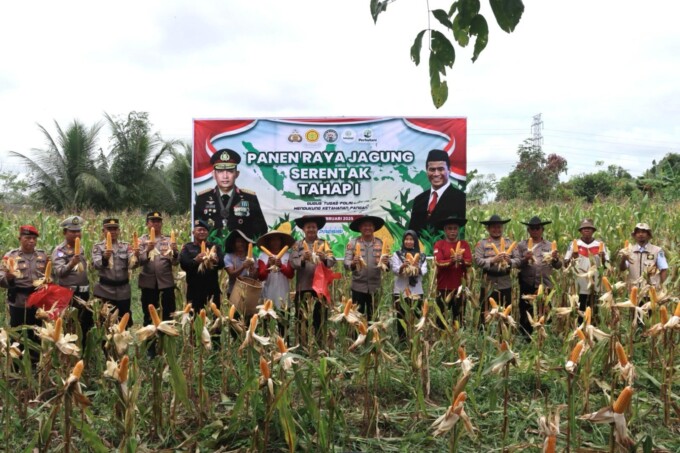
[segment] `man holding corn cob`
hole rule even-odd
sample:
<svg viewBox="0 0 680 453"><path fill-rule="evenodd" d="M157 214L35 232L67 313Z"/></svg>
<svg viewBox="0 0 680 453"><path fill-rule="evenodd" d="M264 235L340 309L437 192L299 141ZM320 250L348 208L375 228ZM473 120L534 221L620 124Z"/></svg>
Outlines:
<svg viewBox="0 0 680 453"><path fill-rule="evenodd" d="M479 222L485 226L489 234L488 238L483 239L476 244L474 255L475 264L482 269L483 275L482 286L480 290L480 329L484 322L485 314L488 309L488 298L493 297L502 307L512 303L511 296L512 281L510 275L511 268L519 268L520 256L516 248L516 242L512 242L509 238L503 236L503 225L508 223L511 219L502 219L498 214L493 214L488 220Z"/></svg>
<svg viewBox="0 0 680 453"><path fill-rule="evenodd" d="M74 292L74 296L84 301L88 301L90 297L90 291L87 270L87 264L81 244L81 232L83 221L82 217L72 216L60 222L65 240L52 251L53 274L58 285L69 288ZM88 333L93 325L93 312L86 307L76 302L79 320L82 332L82 341L84 346Z"/></svg>
<svg viewBox="0 0 680 453"><path fill-rule="evenodd" d="M628 287L639 286L644 282L646 274L650 284L659 289L666 279L668 274L668 264L663 249L654 245L649 242L652 237L652 231L650 226L645 223L638 223L631 234L636 242L636 245L630 245L627 240L624 249L618 253L622 256L619 267L621 271L628 270Z"/></svg>
<svg viewBox="0 0 680 453"><path fill-rule="evenodd" d="M38 231L33 225L24 225L19 227L19 248L11 250L4 255L0 269L0 287L7 288L7 301L9 306L10 326L15 327L23 325L39 325L36 315L37 308L25 306L28 298L35 290L33 282L45 276L48 261L48 257L44 250L36 249L37 239L39 235ZM28 329L28 336L35 341L35 335L32 329Z"/></svg>
<svg viewBox="0 0 680 453"><path fill-rule="evenodd" d="M142 267L138 282L141 293L141 301L144 314L144 325L150 325L152 321L148 306L151 304L158 308L160 299L160 306L162 313L162 317L164 321L172 319L172 313L176 310L175 299L173 266L177 266L179 254L174 231L172 231L170 237L162 235L162 226L163 218L157 210L147 213L146 223L149 233L144 235L140 239L140 246L139 263Z"/></svg>
<svg viewBox="0 0 680 453"><path fill-rule="evenodd" d="M519 302L521 331L529 337L534 330L527 314L533 314L532 304L522 296L536 296L542 284L544 292L553 287L550 279L553 269L560 269L562 265L555 241L549 242L543 238L544 226L553 222L543 221L537 216L533 216L528 222L519 222L527 226L529 238L520 242L517 247L518 252L521 258L519 269L520 302Z"/></svg>
<svg viewBox="0 0 680 453"><path fill-rule="evenodd" d="M179 258L180 266L186 273L186 280L187 286L186 299L187 303L191 303L194 311L198 313L202 309L208 307L208 301L212 300L218 308L220 304L221 293L219 285L219 271L224 265L224 254L220 246L207 241L209 226L205 221L198 219L194 221L193 242L185 243L181 250Z"/></svg>
<svg viewBox="0 0 680 453"><path fill-rule="evenodd" d="M112 305L118 309L119 316L123 317L127 312L130 316L129 325L133 324L131 309L131 290L128 270L136 266L135 261L139 255L139 245L134 243L131 247L128 243L117 240L120 232L118 218L104 218L103 223L103 230L104 240L93 245L92 254L92 264L99 274L99 281L94 285L93 295L103 301Z"/></svg>
<svg viewBox="0 0 680 453"><path fill-rule="evenodd" d="M350 223L350 230L361 233L359 237L350 240L347 245L344 261L344 268L352 272L351 290L353 302L359 304L359 311L365 315L367 320L371 321L374 308L374 298L375 294L381 286L382 270L380 264L387 267L389 263L389 257L382 253L383 245L382 240L373 234L384 226L384 220L374 216L361 216Z"/></svg>

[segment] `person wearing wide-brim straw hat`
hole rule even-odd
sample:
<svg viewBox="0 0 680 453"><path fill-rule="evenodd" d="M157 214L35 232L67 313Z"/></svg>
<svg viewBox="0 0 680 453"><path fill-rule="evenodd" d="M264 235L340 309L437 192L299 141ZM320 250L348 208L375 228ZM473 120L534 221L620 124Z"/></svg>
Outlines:
<svg viewBox="0 0 680 453"><path fill-rule="evenodd" d="M295 224L303 231L304 237L292 245L290 261L296 275L295 293L296 335L299 342L304 345L307 340L303 334L307 331L302 327L305 320L301 313L303 306L309 307L309 303L302 303L309 299L315 299L313 303L313 325L315 332L319 334L322 321L325 317L326 306L319 302L317 293L313 288L313 280L317 264L324 263L329 269L335 266L336 260L327 242L318 236L319 231L326 223L326 218L322 216L311 215L294 219Z"/></svg>
<svg viewBox="0 0 680 453"><path fill-rule="evenodd" d="M225 242L225 254L224 259L225 269L229 277L227 289L227 298L229 298L236 282L237 278L240 276L252 278L256 276L256 265L255 260L247 255L248 248L248 244L254 244L254 241L248 237L245 233L240 230L236 229L231 231Z"/></svg>
<svg viewBox="0 0 680 453"><path fill-rule="evenodd" d="M592 219L585 218L581 221L578 227L580 235L580 239L574 239L569 245L566 253L564 257L565 262L570 263L581 276L576 278L577 289L579 296L579 309L583 312L588 305L592 310L593 320L596 320L599 294L601 290L601 280L597 275L592 275L591 266L595 266L598 268L605 265L609 260L609 251L604 242L594 237L594 232L597 230Z"/></svg>
<svg viewBox="0 0 680 453"><path fill-rule="evenodd" d="M279 231L271 231L262 236L258 239L257 244L261 251L257 264L258 277L263 283L262 299L271 299L277 308L281 308L286 305L289 297L289 280L294 277L294 270L290 262L290 253L289 248L295 243L295 239L289 234ZM280 323L280 332L283 336L283 324Z"/></svg>
<svg viewBox="0 0 680 453"><path fill-rule="evenodd" d="M668 263L663 250L659 247L650 243L652 236L652 228L646 223L637 223L634 228L631 234L636 243L629 246L628 249L624 249L620 252L621 258L619 269L622 271L629 270L627 281L629 289L634 286L641 286L645 281L645 274L650 284L659 289L666 279L668 274Z"/></svg>
<svg viewBox="0 0 680 453"><path fill-rule="evenodd" d="M353 302L358 304L360 312L366 315L366 319L370 321L374 310L375 295L381 286L382 272L380 265L389 266L388 256L382 254L383 245L382 240L374 235L375 231L383 227L385 221L378 217L365 215L357 218L350 223L350 230L360 232L360 237L353 238L348 242L345 253L344 262L345 269L351 272L351 289Z"/></svg>
<svg viewBox="0 0 680 453"><path fill-rule="evenodd" d="M488 309L488 298L492 296L501 307L511 304L512 283L510 275L511 269L519 266L520 257L516 247L512 248L512 241L503 235L503 225L508 223L511 219L502 219L498 214L494 214L488 219L479 222L486 227L489 236L481 240L476 244L474 254L474 262L482 271L483 275L482 286L480 290L480 329L484 322L485 313Z"/></svg>
<svg viewBox="0 0 680 453"><path fill-rule="evenodd" d="M534 216L527 222L519 222L526 226L529 238L519 242L517 248L521 259L518 277L520 289L520 298L519 303L521 332L529 336L533 333L533 328L528 316L532 311L534 305L522 296L535 296L542 284L546 294L553 286L550 277L554 269L562 268L562 262L556 247L553 251L552 243L543 238L544 226L553 223L548 220L542 220L539 216ZM536 313L535 319L539 320L540 313Z"/></svg>

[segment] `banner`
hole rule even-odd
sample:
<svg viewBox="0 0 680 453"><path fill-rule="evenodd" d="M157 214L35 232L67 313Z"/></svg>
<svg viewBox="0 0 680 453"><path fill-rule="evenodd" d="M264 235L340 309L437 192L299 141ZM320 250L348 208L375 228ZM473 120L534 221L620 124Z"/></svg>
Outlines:
<svg viewBox="0 0 680 453"><path fill-rule="evenodd" d="M194 219L204 219L216 230L240 229L252 238L272 229L292 227L291 220L306 215L325 215L328 223L320 233L331 236L350 234L347 224L360 215L372 215L384 218L391 234L397 236L410 226L427 235L436 232L435 219L442 219L446 215L465 216L466 140L466 118L262 118L258 119L198 119L194 121L193 186L194 198ZM427 201L420 203L415 197L429 195L432 184L426 169L426 157L433 148L447 152L448 181L450 185L438 203L439 215L426 213Z"/></svg>

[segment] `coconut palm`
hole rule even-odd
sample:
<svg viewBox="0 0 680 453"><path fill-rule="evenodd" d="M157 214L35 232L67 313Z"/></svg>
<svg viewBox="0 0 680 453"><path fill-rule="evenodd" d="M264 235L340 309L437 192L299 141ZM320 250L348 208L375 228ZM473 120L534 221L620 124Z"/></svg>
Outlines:
<svg viewBox="0 0 680 453"><path fill-rule="evenodd" d="M34 191L33 196L41 205L58 211L69 210L79 210L86 207L104 208L108 205L109 195L96 162L97 138L102 125L97 123L89 127L75 119L64 131L55 120L57 134L55 138L41 125L37 125L47 140L47 149L32 149L34 158L14 151L10 152L22 160L27 166L30 173L30 186Z"/></svg>

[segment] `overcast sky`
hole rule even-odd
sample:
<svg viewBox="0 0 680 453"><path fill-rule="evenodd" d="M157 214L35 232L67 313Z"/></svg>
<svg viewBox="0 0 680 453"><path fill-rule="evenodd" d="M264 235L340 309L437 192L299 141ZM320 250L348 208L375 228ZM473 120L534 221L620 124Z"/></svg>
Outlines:
<svg viewBox="0 0 680 453"><path fill-rule="evenodd" d="M91 1L60 1L4 2L0 9L0 170L17 170L17 163L8 159L7 150L28 153L45 145L37 126L38 122L55 135L54 120L64 127L75 118L89 125L103 120L103 112L119 116L133 110L149 112L154 128L166 138L192 139L192 118L310 116L463 116L468 118L468 168L503 176L513 168L519 143L531 136L532 116L542 113L545 153L558 153L568 160L569 176L594 170L595 161L620 165L636 176L669 152L680 152L680 29L677 25L680 3L655 1L642 2L603 0L566 2L525 0L526 11L514 34L500 31L485 0L481 1L490 26L489 44L476 63L470 62L471 48L457 50L456 63L448 75L449 101L437 111L430 100L426 52L419 68L410 61L409 50L416 33L429 26L426 0L396 0L373 25L368 0L139 1L96 2ZM451 1L429 0L430 9L447 8ZM108 149L108 129L102 132L102 148Z"/></svg>

